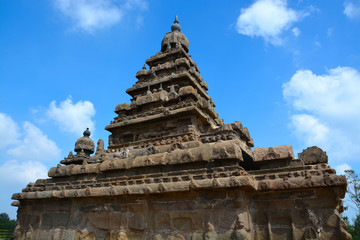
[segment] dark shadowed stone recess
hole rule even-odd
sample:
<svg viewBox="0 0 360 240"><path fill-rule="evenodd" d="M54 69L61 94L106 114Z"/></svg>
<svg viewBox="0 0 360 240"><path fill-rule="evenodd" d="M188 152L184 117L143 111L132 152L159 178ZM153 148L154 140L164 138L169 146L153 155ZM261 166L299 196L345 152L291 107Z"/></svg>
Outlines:
<svg viewBox="0 0 360 240"><path fill-rule="evenodd" d="M201 76L199 69L189 54L189 40L183 35L177 16L170 32L166 34L161 44L161 51L145 61L145 65L136 74L137 82L125 91L131 96L129 103L114 104L116 116L105 129L109 131L108 149L104 149L104 140L98 139L95 153L95 147L88 128L75 144L75 153L71 152L56 166L49 170L48 179L41 179L29 184L20 192L13 195L13 206L19 207L15 239L53 240L138 239L174 240L179 239L199 240L210 239L352 239L340 214L343 210L342 203L346 190L346 179L329 166L326 153L316 147L305 149L296 160L291 145L256 148L247 128L240 122L225 124L216 111L214 102L207 92L208 86Z"/></svg>

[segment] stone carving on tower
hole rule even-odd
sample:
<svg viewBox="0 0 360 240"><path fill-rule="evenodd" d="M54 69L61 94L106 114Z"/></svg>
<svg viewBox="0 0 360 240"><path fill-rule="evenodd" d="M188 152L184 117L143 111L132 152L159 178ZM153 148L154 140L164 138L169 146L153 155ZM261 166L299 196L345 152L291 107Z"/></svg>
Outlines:
<svg viewBox="0 0 360 240"><path fill-rule="evenodd" d="M189 54L189 41L182 32L177 16L170 32L166 33L161 43L161 51L146 60L143 68L136 73L137 82L125 92L131 96L130 102L119 104L115 107L116 116L105 129L109 131L108 148L104 149L104 140L98 140L95 154L95 147L88 128L75 144L75 154L71 153L57 165L49 170L48 179L40 179L24 188L22 192L13 194L13 205L18 207L18 218L15 239L212 239L351 239L340 214L343 209L341 201L346 191L346 180L344 176L340 176L327 164L327 154L317 147L305 149L296 160L291 145L252 149L255 145L247 128L240 122L225 124L216 111L214 102L207 92L208 86L200 74L200 70Z"/></svg>

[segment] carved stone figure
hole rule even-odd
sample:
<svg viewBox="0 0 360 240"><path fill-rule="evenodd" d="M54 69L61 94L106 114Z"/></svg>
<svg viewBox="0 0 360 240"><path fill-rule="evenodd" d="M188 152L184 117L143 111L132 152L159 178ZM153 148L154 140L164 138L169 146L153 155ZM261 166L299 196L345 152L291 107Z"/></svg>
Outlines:
<svg viewBox="0 0 360 240"><path fill-rule="evenodd" d="M240 217L238 217L236 222L235 227L231 235L231 240L250 240L249 235L245 229L245 226L243 221L238 218Z"/></svg>
<svg viewBox="0 0 360 240"><path fill-rule="evenodd" d="M96 240L96 237L94 233L92 232L87 231L89 230L79 230L77 231L76 231L75 235L75 239L73 240Z"/></svg>
<svg viewBox="0 0 360 240"><path fill-rule="evenodd" d="M163 240L163 238L161 234L156 234L155 236L154 234L153 240Z"/></svg>
<svg viewBox="0 0 360 240"><path fill-rule="evenodd" d="M109 232L106 237L105 240L128 240L128 239L127 235L123 229L119 232Z"/></svg>
<svg viewBox="0 0 360 240"><path fill-rule="evenodd" d="M25 240L33 240L34 238L34 231L31 225L29 225L28 229L25 235Z"/></svg>
<svg viewBox="0 0 360 240"><path fill-rule="evenodd" d="M21 228L19 224L16 224L16 226L14 232L14 239L20 239L21 237Z"/></svg>
<svg viewBox="0 0 360 240"><path fill-rule="evenodd" d="M104 152L104 141L101 139L99 139L97 143L97 147L95 155L96 153L96 155L100 154L103 154Z"/></svg>
<svg viewBox="0 0 360 240"><path fill-rule="evenodd" d="M311 209L307 209L308 220L309 224L306 228L303 239L304 238L305 240L316 239L321 239L322 231L322 220L321 216L319 216Z"/></svg>
<svg viewBox="0 0 360 240"><path fill-rule="evenodd" d="M206 226L205 231L203 235L203 240L216 240L217 238L217 234L213 225L209 222L208 222Z"/></svg>

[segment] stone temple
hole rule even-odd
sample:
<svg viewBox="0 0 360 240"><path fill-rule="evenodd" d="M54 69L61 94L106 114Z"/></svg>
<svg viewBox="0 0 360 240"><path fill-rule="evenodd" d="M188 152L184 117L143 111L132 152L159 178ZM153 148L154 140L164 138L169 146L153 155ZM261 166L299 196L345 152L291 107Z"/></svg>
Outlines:
<svg viewBox="0 0 360 240"><path fill-rule="evenodd" d="M225 124L214 109L215 104L207 92L208 86L201 76L199 69L188 53L189 44L176 18L170 32L166 33L161 43L161 51L146 60L143 68L136 73L137 82L125 92L131 96L131 103L118 104L115 109L116 116L105 129L111 133L108 140L108 149L104 149L104 143L101 139L97 141L96 150L88 128L75 144L75 153L70 152L58 165L49 170L48 179L40 179L13 195L13 206L18 207L17 224L15 231L15 239L53 240L137 239L174 240L190 239L194 240L213 239L272 239L352 239L340 214L343 210L342 201L346 192L347 183L345 176L340 176L329 166L326 153L317 147L307 148L295 159L291 145L252 149L254 144L247 128L240 122Z"/></svg>

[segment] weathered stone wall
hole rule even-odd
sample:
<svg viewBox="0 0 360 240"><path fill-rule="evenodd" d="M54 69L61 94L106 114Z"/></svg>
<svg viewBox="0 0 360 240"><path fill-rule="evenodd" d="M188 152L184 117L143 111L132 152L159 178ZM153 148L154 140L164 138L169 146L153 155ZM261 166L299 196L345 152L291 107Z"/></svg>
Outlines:
<svg viewBox="0 0 360 240"><path fill-rule="evenodd" d="M165 238L178 235L186 238L201 239L204 232L204 227L209 223L215 226L218 234L226 236L233 228L239 214L246 219L250 218L249 208L250 204L249 195L241 190L220 190L191 191L184 193L172 193L137 196L105 197L101 198L67 199L32 201L22 202L22 207L19 213L19 225L24 226L30 226L37 230L32 233L32 239L48 239L46 232L58 230L68 233L83 230L94 233L97 239L104 239L107 234L125 232L129 239L153 239L156 235ZM29 230L20 233L24 236Z"/></svg>
<svg viewBox="0 0 360 240"><path fill-rule="evenodd" d="M350 239L344 228L344 223L340 215L336 209L339 205L338 190L343 191L338 188L327 189L319 188L299 191L294 191L275 193L268 193L256 194L251 197L251 210L253 219L254 231L254 239Z"/></svg>
<svg viewBox="0 0 360 240"><path fill-rule="evenodd" d="M253 193L239 188L206 190L197 190L179 193L170 193L146 195L122 196L94 198L66 199L30 201L22 201L22 207L19 211L19 224L28 228L18 232L19 239L106 239L119 239L120 235L129 239L210 239L238 239L246 239L240 237L246 235L247 239L348 239L343 229L341 217L336 209L339 203L338 196L341 190L335 187L331 189L318 188L301 191L271 192L261 192Z"/></svg>

